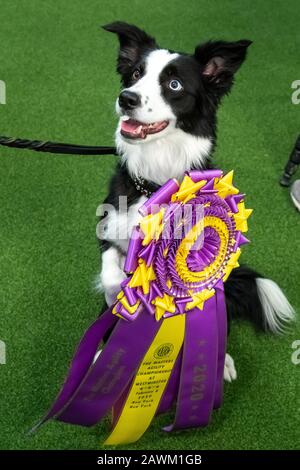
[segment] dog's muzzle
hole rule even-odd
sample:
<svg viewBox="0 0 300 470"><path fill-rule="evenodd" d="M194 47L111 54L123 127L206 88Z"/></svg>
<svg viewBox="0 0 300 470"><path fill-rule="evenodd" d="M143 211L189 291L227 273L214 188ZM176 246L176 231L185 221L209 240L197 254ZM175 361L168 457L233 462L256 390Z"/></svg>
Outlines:
<svg viewBox="0 0 300 470"><path fill-rule="evenodd" d="M136 108L141 105L141 96L138 94L134 92L127 90L123 90L119 96L119 104L120 108L125 111L132 110Z"/></svg>

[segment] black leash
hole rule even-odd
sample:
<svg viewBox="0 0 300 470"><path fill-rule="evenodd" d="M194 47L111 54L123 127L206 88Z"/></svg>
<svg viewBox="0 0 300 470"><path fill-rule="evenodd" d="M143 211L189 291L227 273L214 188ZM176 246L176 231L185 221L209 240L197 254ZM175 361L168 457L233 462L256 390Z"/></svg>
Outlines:
<svg viewBox="0 0 300 470"><path fill-rule="evenodd" d="M26 149L33 150L39 152L46 152L60 154L90 155L117 155L116 147L102 146L88 146L71 144L61 143L46 141L42 141L23 139L0 136L0 145L13 148Z"/></svg>

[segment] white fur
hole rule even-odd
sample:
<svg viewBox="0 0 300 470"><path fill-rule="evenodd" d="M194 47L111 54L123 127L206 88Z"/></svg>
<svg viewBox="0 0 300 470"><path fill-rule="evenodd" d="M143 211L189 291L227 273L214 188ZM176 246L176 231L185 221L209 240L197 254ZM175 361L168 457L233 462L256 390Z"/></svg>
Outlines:
<svg viewBox="0 0 300 470"><path fill-rule="evenodd" d="M257 278L256 282L258 290L258 294L262 305L267 328L274 333L283 333L287 323L293 320L295 312L280 288L275 282L269 279Z"/></svg>
<svg viewBox="0 0 300 470"><path fill-rule="evenodd" d="M141 216L138 212L138 210L141 206L147 199L145 196L141 196L136 203L131 205L128 210L124 210L125 208L119 211L112 208L109 210L108 214L102 222L104 226L102 237L105 240L112 242L119 247L124 254L127 251L129 238L132 232L133 227L139 223Z"/></svg>
<svg viewBox="0 0 300 470"><path fill-rule="evenodd" d="M231 382L237 378L237 373L235 367L234 361L232 357L227 353L225 357L224 372L224 380Z"/></svg>
<svg viewBox="0 0 300 470"><path fill-rule="evenodd" d="M116 245L103 252L102 257L102 269L100 274L96 280L96 289L101 292L104 292L107 304L111 306L120 290L120 284L127 277L123 270L125 258L124 253L127 251L129 238L134 226L138 224L141 217L137 210L145 201L147 197L143 196L139 198L138 202L130 206L128 211L118 211L114 210L110 211L103 222L106 229L103 231L105 240L112 242Z"/></svg>
<svg viewBox="0 0 300 470"><path fill-rule="evenodd" d="M163 49L159 49L150 53L147 58L145 66L145 72L142 78L137 81L134 85L126 89L139 94L141 97L141 105L134 111L134 118L139 121L145 123L150 123L165 120L175 120L176 118L171 107L163 98L161 92L161 87L159 81L160 72L165 68L168 63L177 58L179 54L170 52ZM121 113L117 99L116 105L116 109L119 114Z"/></svg>
<svg viewBox="0 0 300 470"><path fill-rule="evenodd" d="M93 362L92 363L94 364L102 352L102 349L99 349L96 353L93 359Z"/></svg>
<svg viewBox="0 0 300 470"><path fill-rule="evenodd" d="M205 162L210 152L212 144L210 139L198 137L186 133L180 129L174 127L161 132L169 131L164 135L160 135L159 140L146 140L134 145L125 141L119 132L119 127L116 134L116 143L118 151L122 156L122 160L126 164L131 175L136 176L141 176L146 179L161 185L165 183L170 178L176 178L181 180L185 172L195 166L199 168L204 167Z"/></svg>
<svg viewBox="0 0 300 470"><path fill-rule="evenodd" d="M116 297L120 290L120 285L122 281L127 277L123 270L124 258L116 247L112 246L107 250L103 252L102 257L102 269L99 277L96 282L96 289L101 292L104 292L106 301L109 306L115 301Z"/></svg>

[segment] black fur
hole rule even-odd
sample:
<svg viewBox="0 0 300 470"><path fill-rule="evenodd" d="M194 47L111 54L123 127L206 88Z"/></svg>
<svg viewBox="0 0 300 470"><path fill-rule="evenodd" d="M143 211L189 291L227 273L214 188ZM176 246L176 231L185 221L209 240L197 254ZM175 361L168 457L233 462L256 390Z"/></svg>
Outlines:
<svg viewBox="0 0 300 470"><path fill-rule="evenodd" d="M107 31L117 34L119 39L120 48L117 60L117 71L122 77L122 82L124 86L128 87L130 84L133 71L137 68L141 66L142 58L145 54L154 49L158 48L155 39L150 36L138 27L119 21L103 26L103 28Z"/></svg>
<svg viewBox="0 0 300 470"><path fill-rule="evenodd" d="M177 126L184 131L197 136L209 137L214 144L216 137L216 119L217 109L222 97L229 92L234 80L234 75L246 58L246 53L251 41L247 40L241 40L236 42L216 41L211 41L196 47L194 54L180 53L180 56L165 67L161 74L160 79L163 97L171 106L174 113L177 117ZM134 84L133 72L138 69L140 79L143 75L145 70L145 58L149 53L158 48L155 39L140 29L133 25L118 21L102 27L107 31L112 32L118 35L120 46L117 62L117 71L121 76L123 86L127 88ZM168 87L168 82L173 78L179 79L184 85L182 92L174 94Z"/></svg>
<svg viewBox="0 0 300 470"><path fill-rule="evenodd" d="M137 190L133 180L129 174L127 170L126 166L122 165L119 163L116 168L115 173L111 179L109 186L109 190L108 195L102 204L108 204L112 206L117 210L119 210L119 199L122 195L127 197L127 203L128 207L136 202L141 197L141 193ZM108 249L112 243L104 239L99 239L101 251ZM149 182L147 184L147 189L153 192L157 190L159 186L153 183ZM103 225L105 222L106 212L102 217ZM100 227L100 231L105 230L104 227Z"/></svg>
<svg viewBox="0 0 300 470"><path fill-rule="evenodd" d="M183 54L168 64L160 75L160 83L163 97L170 105L177 118L177 126L186 132L197 136L209 137L214 144L216 136L216 113L222 97L229 92L234 80L234 75L245 59L248 46L252 43L248 40L241 40L237 42L211 41L196 47L194 54ZM130 87L134 82L133 71L138 70L141 78L145 70L145 58L148 53L158 48L156 40L137 27L121 22L115 22L103 28L118 35L120 46L117 63L117 70L121 77L123 86ZM225 284L225 293L228 318L229 323L233 318L242 318L249 319L258 328L264 330L265 326L263 313L257 290L256 278L261 276L246 266L234 270ZM110 183L109 195L104 202L118 208L119 196L128 196L128 205L134 204L141 195L137 190L126 168L119 165L115 174ZM181 92L174 94L167 85L172 78L178 79L184 86ZM105 240L102 244L103 249L110 245ZM157 185L153 185L153 190L157 189ZM210 167L209 160L206 168Z"/></svg>
<svg viewBox="0 0 300 470"><path fill-rule="evenodd" d="M263 276L246 266L241 266L241 267L234 269L231 273L228 279L224 284L228 321L228 325L234 319L245 319L251 321L258 330L267 330L262 308L257 289L256 279Z"/></svg>
<svg viewBox="0 0 300 470"><path fill-rule="evenodd" d="M252 41L244 39L236 42L216 41L210 41L196 47L194 56L201 65L203 81L208 94L209 94L217 104L223 96L229 92L234 80L234 75L246 58L247 48L251 45Z"/></svg>
<svg viewBox="0 0 300 470"><path fill-rule="evenodd" d="M196 136L207 137L214 141L216 137L216 120L217 104L206 91L204 82L201 77L202 68L194 56L185 55L181 55L166 66L160 75L160 82L164 99L168 102L177 118L177 127L188 133ZM168 86L169 81L173 78L179 79L184 85L183 90L178 93L174 94Z"/></svg>

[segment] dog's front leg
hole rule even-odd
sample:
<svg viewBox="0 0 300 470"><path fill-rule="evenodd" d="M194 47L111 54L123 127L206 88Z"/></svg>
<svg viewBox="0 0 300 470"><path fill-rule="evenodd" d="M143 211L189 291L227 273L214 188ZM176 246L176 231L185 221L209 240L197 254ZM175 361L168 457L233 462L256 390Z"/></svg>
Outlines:
<svg viewBox="0 0 300 470"><path fill-rule="evenodd" d="M100 283L99 287L104 292L106 301L109 306L115 301L116 297L120 290L120 285L122 281L127 277L123 270L124 261L124 257L116 247L112 246L105 250L102 254L102 269L100 275Z"/></svg>

